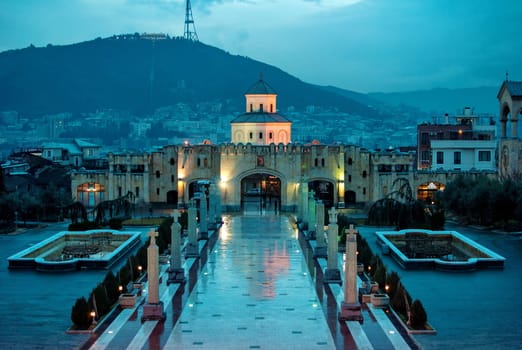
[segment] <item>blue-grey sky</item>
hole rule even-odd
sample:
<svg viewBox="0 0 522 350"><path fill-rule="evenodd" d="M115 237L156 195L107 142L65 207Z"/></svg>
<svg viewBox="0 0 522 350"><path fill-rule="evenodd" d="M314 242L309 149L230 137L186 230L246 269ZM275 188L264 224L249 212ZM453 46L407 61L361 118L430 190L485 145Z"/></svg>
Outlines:
<svg viewBox="0 0 522 350"><path fill-rule="evenodd" d="M200 41L232 53L246 56L276 66L306 82L324 85L332 85L361 92L420 90L438 87L455 88L500 85L507 70L511 80L522 80L522 1L514 0L192 0L192 10L196 28ZM160 32L175 36L183 36L185 11L185 0L0 0L0 51L27 47L31 44L37 46L67 44L124 33Z"/></svg>

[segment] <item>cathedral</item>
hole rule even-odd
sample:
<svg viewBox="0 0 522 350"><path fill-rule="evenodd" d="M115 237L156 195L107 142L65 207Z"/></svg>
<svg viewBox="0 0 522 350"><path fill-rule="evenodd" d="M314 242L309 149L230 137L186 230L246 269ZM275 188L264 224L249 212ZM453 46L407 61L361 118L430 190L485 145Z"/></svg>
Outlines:
<svg viewBox="0 0 522 350"><path fill-rule="evenodd" d="M408 182L417 198L428 201L435 192L460 173L449 171L417 171L415 152L400 152L396 150L374 151L350 144L322 144L314 140L305 144L292 142L292 122L277 111L277 92L261 77L245 92L245 112L231 121L231 143L215 144L203 139L200 144L186 144L170 145L143 153L108 153L108 168L92 170L82 168L72 174L71 191L74 198L90 208L105 200L112 200L132 192L138 205L152 205L159 204L177 208L186 208L191 200L197 200L212 187L217 193L222 210L228 212L240 212L249 208L274 208L283 212L295 212L298 207L299 188L304 188L329 207L345 208L364 205L379 200L395 190L398 183ZM509 120L515 134L518 113L510 114L511 109L520 109L519 85L506 83L502 87L498 96L501 103L501 121L505 138L504 123ZM503 146L506 150L499 159L502 168L502 158L511 164L521 161L518 149L521 140L505 140Z"/></svg>

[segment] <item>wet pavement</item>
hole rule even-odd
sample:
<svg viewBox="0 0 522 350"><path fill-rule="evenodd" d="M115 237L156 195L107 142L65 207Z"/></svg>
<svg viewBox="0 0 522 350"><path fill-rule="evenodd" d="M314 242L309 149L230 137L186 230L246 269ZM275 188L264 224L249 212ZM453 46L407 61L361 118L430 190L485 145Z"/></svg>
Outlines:
<svg viewBox="0 0 522 350"><path fill-rule="evenodd" d="M163 349L253 349L257 348L270 349L335 349L334 343L318 300L294 230L290 225L286 217L275 216L265 217L262 221L257 217L231 217L222 228L220 234L221 239L210 254L208 263L202 270L197 286L190 296L178 322L171 332Z"/></svg>

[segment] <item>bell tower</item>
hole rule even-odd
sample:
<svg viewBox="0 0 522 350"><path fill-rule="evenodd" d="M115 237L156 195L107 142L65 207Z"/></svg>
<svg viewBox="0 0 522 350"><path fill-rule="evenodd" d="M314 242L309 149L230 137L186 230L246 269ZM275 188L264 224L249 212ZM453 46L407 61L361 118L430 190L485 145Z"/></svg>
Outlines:
<svg viewBox="0 0 522 350"><path fill-rule="evenodd" d="M262 74L258 81L251 86L245 94L246 102L246 106L245 113L240 115L231 121L231 127L232 143L237 143L261 145L278 144L280 143L287 144L291 142L291 121L277 112L277 94L273 88L263 80Z"/></svg>

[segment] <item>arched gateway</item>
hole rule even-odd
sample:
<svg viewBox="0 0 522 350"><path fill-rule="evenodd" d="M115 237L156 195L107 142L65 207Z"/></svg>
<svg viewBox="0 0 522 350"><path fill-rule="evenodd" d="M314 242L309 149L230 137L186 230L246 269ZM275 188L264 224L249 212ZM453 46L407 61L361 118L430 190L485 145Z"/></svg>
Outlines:
<svg viewBox="0 0 522 350"><path fill-rule="evenodd" d="M245 212L259 212L268 211L268 210L276 212L280 210L281 200L281 179L277 176L273 174L263 172L261 173L253 173L242 178L240 183L241 209Z"/></svg>

